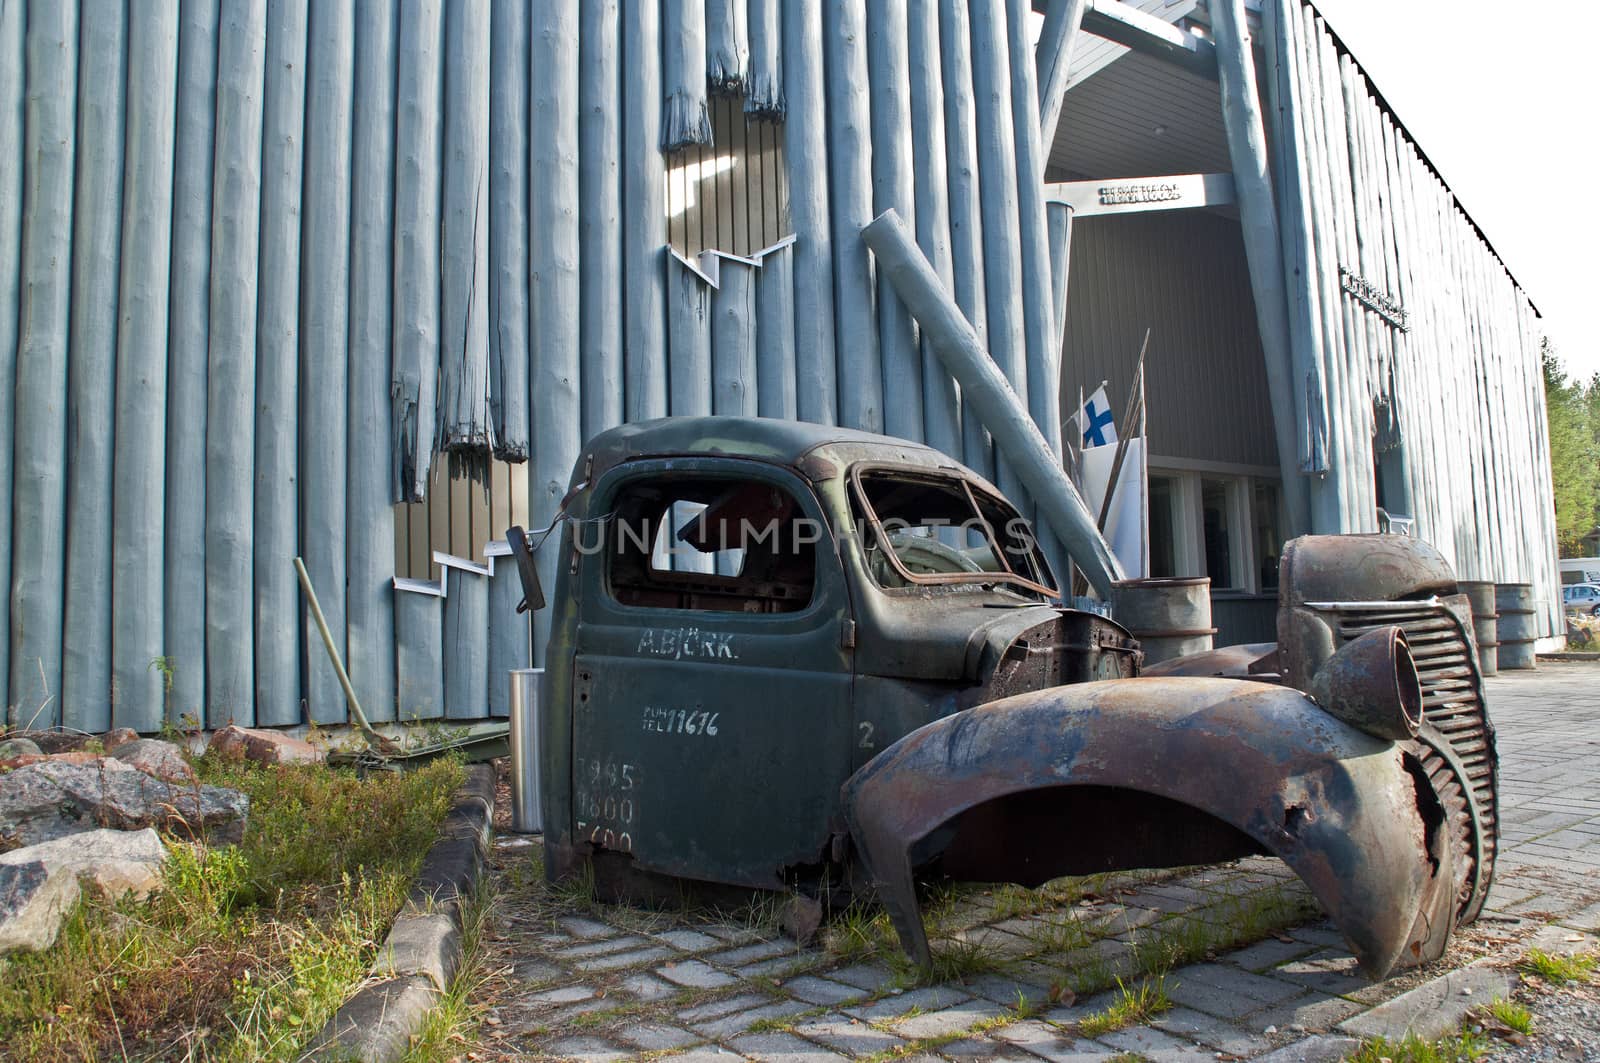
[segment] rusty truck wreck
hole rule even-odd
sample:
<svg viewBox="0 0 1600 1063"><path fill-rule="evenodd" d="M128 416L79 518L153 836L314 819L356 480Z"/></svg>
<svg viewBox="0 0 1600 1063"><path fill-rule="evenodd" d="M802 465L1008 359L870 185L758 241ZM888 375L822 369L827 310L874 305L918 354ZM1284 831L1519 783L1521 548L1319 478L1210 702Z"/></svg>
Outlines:
<svg viewBox="0 0 1600 1063"><path fill-rule="evenodd" d="M669 897L684 881L782 891L875 890L913 960L931 961L915 887L927 878L1037 885L1055 877L1129 868L1164 868L1272 853L1303 878L1370 976L1438 957L1453 927L1476 916L1489 887L1495 852L1496 760L1467 605L1446 562L1423 541L1393 536L1302 537L1282 556L1278 643L1220 650L1142 670L1139 643L1111 618L1063 607L1057 581L1014 507L989 483L944 455L919 444L827 427L762 419L700 418L629 424L592 439L573 472L556 559L541 738L547 874L554 878L592 867L597 889L617 900Z"/></svg>

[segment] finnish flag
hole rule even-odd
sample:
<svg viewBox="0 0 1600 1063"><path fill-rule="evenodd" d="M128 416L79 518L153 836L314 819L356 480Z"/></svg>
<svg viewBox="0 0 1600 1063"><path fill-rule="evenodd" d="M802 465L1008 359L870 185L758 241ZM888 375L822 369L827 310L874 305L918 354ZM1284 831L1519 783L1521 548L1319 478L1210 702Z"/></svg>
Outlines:
<svg viewBox="0 0 1600 1063"><path fill-rule="evenodd" d="M1115 419L1107 394L1107 384L1103 382L1100 386L1083 404L1075 420L1081 433L1082 450L1087 450L1116 443L1118 438L1115 426Z"/></svg>

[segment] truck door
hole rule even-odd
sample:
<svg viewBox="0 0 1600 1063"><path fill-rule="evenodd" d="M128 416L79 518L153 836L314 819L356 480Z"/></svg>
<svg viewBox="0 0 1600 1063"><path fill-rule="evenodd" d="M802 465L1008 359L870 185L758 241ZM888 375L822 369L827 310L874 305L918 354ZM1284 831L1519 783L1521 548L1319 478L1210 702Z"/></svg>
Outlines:
<svg viewBox="0 0 1600 1063"><path fill-rule="evenodd" d="M822 859L850 763L850 650L845 647L849 601L835 542L809 484L784 468L750 460L697 458L629 463L598 484L590 513L607 514L576 532L580 601L573 688L573 839L632 855L637 867L689 878L765 888L783 885L781 869Z"/></svg>

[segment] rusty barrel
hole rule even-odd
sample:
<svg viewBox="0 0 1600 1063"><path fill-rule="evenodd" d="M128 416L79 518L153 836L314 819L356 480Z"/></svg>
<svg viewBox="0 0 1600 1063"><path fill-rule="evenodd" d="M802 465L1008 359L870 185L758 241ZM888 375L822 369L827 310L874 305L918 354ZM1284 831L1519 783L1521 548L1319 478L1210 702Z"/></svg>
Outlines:
<svg viewBox="0 0 1600 1063"><path fill-rule="evenodd" d="M1506 669L1530 669L1536 666L1534 647L1535 631L1534 591L1532 585L1527 583L1502 583L1496 585L1496 607L1498 615L1498 665Z"/></svg>
<svg viewBox="0 0 1600 1063"><path fill-rule="evenodd" d="M1212 624L1209 577L1125 580L1113 586L1113 618L1142 643L1146 665L1212 649L1216 629Z"/></svg>
<svg viewBox="0 0 1600 1063"><path fill-rule="evenodd" d="M1497 675L1498 641L1498 613L1496 601L1496 584L1491 581L1459 581L1460 591L1468 596L1471 606L1481 671L1484 676Z"/></svg>

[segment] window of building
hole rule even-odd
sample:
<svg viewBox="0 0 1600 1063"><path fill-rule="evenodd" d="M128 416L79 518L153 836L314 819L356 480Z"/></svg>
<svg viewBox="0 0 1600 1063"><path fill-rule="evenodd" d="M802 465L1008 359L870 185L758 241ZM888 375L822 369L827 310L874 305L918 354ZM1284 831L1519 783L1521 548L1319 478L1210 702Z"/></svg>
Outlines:
<svg viewBox="0 0 1600 1063"><path fill-rule="evenodd" d="M1152 469L1149 474L1149 522L1150 576L1157 578L1209 576L1213 591L1256 594L1275 592L1281 541L1280 491L1276 480L1258 476L1223 472Z"/></svg>
<svg viewBox="0 0 1600 1063"><path fill-rule="evenodd" d="M1156 578L1172 578L1178 576L1178 541L1175 513L1179 492L1176 477L1150 475L1148 488L1149 518L1149 576Z"/></svg>
<svg viewBox="0 0 1600 1063"><path fill-rule="evenodd" d="M622 487L599 543L578 544L581 549L607 552L610 593L623 606L750 613L785 613L803 610L813 598L819 528L789 493L771 482L718 478L650 478Z"/></svg>
<svg viewBox="0 0 1600 1063"><path fill-rule="evenodd" d="M1254 534L1259 589L1264 592L1275 590L1279 584L1279 564L1283 545L1280 527L1280 492L1277 484L1256 479L1253 484L1252 503L1252 526Z"/></svg>
<svg viewBox="0 0 1600 1063"><path fill-rule="evenodd" d="M1201 508L1205 573L1211 580L1213 590L1232 589L1242 586L1236 579L1238 558L1235 549L1235 525L1232 502L1233 484L1226 480L1205 478L1201 482Z"/></svg>

